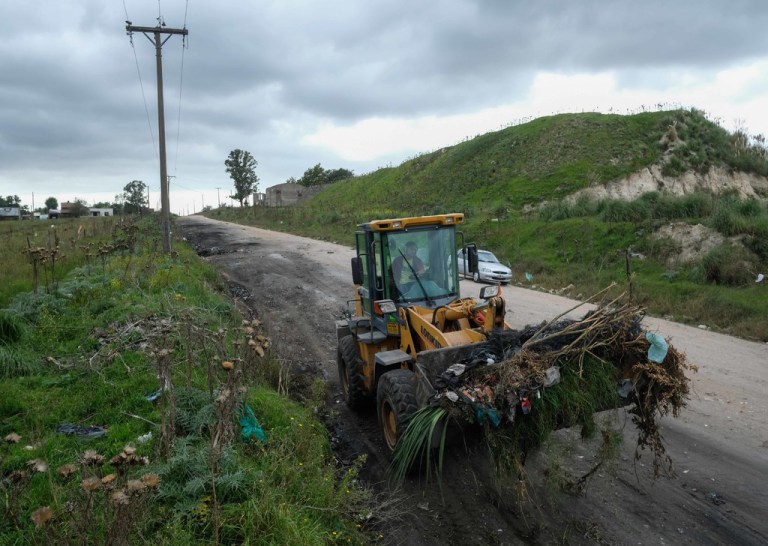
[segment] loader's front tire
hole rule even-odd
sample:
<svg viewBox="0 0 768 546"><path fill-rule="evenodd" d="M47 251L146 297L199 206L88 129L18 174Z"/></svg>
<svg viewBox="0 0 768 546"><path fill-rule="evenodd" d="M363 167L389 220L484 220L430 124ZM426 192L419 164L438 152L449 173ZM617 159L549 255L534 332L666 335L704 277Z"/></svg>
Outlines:
<svg viewBox="0 0 768 546"><path fill-rule="evenodd" d="M418 410L416 375L412 371L399 369L385 373L379 381L377 392L377 413L380 426L387 449L392 452L404 428L406 420Z"/></svg>
<svg viewBox="0 0 768 546"><path fill-rule="evenodd" d="M365 389L365 382L363 372L363 362L359 355L356 341L352 335L347 335L339 340L337 355L337 362L340 382L344 393L346 403L351 409L358 410L362 409L371 403L372 397Z"/></svg>

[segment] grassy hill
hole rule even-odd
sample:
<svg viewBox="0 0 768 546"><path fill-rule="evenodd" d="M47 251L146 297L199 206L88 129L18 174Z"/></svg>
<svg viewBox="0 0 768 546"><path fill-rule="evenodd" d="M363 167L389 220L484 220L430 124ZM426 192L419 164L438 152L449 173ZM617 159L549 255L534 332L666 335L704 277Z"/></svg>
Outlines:
<svg viewBox="0 0 768 546"><path fill-rule="evenodd" d="M768 304L764 287L754 284L756 272L768 273L768 210L764 195L746 201L734 192L704 193L675 197L653 192L632 202L611 200L566 202L564 198L580 190L604 185L655 165L669 181L688 173L741 172L761 177L768 175L765 147L752 145L743 133L730 133L695 110L676 110L623 116L591 113L550 116L488 134L406 161L398 167L382 169L333 184L302 206L277 209L224 209L210 213L215 217L352 244L355 224L373 219L447 212L466 213L465 238L495 251L502 261L509 262L521 282L583 298L614 282L626 286L627 253L635 257L630 262L636 296L653 313L696 324L703 323L742 336L768 340ZM671 222L703 226L730 238L693 263L676 264L672 258L682 250L677 239L656 236L658 228ZM524 273L533 274L533 283L526 283Z"/></svg>

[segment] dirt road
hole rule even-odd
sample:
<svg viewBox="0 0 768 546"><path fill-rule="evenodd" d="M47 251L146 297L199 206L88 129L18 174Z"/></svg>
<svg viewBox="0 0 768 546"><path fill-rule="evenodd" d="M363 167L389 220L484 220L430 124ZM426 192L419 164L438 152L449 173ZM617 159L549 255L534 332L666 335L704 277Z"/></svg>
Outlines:
<svg viewBox="0 0 768 546"><path fill-rule="evenodd" d="M491 471L482 447L469 454L459 449L449 454L441 488L433 484L406 483L396 494L402 516L387 528L385 544L463 545L468 544L768 544L768 344L754 343L658 319L645 318L645 328L662 333L700 369L693 377L694 395L678 420L667 416L662 420L667 449L675 463L677 478L650 479L650 453L634 461L636 433L623 412L610 412L602 417L623 426L625 442L616 464L595 474L582 495L572 496L553 490L553 468L560 467L578 475L591 467L595 457L593 445L573 440L574 431L559 431L545 450L527 462L528 487L498 479ZM328 381L333 421L330 425L343 458L369 454L365 476L376 489L386 490L386 469L373 413L356 416L343 405L336 375L336 342L334 324L352 296L350 274L351 250L344 246L192 216L177 220L177 227L187 239L228 277L234 292L266 323L280 357L297 369L322 374ZM516 327L548 320L578 304L572 300L520 287L504 287L509 322ZM480 285L462 280L463 295L478 294ZM581 307L572 314L580 317L587 310Z"/></svg>

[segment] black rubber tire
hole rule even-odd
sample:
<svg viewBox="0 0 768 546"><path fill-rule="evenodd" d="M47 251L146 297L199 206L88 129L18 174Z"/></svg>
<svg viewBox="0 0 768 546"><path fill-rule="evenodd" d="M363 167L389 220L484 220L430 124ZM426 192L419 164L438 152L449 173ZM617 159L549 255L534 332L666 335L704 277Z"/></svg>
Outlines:
<svg viewBox="0 0 768 546"><path fill-rule="evenodd" d="M418 410L416 374L409 370L397 369L384 374L379 381L377 392L377 415L385 446L390 453L394 450L396 443L399 438L402 424Z"/></svg>
<svg viewBox="0 0 768 546"><path fill-rule="evenodd" d="M479 272L477 272L477 271L473 273L473 281L477 283L481 282Z"/></svg>
<svg viewBox="0 0 768 546"><path fill-rule="evenodd" d="M347 406L354 410L360 410L371 404L372 398L372 394L366 391L364 377L362 369L363 362L359 355L357 347L357 343L352 335L347 335L339 340L337 352L337 362L340 381Z"/></svg>

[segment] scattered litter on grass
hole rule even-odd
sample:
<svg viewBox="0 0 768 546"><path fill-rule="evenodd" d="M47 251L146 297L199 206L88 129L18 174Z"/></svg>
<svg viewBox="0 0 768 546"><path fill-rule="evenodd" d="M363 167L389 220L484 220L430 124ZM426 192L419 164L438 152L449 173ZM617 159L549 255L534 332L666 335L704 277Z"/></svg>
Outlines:
<svg viewBox="0 0 768 546"><path fill-rule="evenodd" d="M150 441L152 439L153 435L151 431L145 434L144 434L137 437L137 441L140 443L146 443Z"/></svg>
<svg viewBox="0 0 768 546"><path fill-rule="evenodd" d="M266 443L266 436L258 421L252 408L246 404L239 407L238 412L239 423L242 428L240 436L242 440L247 442L253 439L257 440L262 443Z"/></svg>
<svg viewBox="0 0 768 546"><path fill-rule="evenodd" d="M146 401L153 402L161 397L162 393L162 389L159 389L154 392L146 396L145 397Z"/></svg>
<svg viewBox="0 0 768 546"><path fill-rule="evenodd" d="M67 435L72 435L82 439L89 439L101 437L107 434L107 427L101 426L84 426L66 423L58 425L56 432Z"/></svg>

